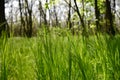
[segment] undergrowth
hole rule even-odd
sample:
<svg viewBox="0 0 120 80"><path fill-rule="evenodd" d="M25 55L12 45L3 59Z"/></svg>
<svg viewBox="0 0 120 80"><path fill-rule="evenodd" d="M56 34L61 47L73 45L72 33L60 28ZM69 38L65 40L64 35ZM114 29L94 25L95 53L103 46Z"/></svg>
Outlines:
<svg viewBox="0 0 120 80"><path fill-rule="evenodd" d="M120 54L119 56L120 50L120 35L116 36L112 39L107 36L103 35L95 36L91 36L88 38L83 37L80 35L74 35L74 36L68 32L64 31L65 35L62 36L63 32L60 34L53 31L48 33L45 31L41 32L43 33L39 33L37 37L29 38L16 37L6 38L0 38L0 80L120 80Z"/></svg>

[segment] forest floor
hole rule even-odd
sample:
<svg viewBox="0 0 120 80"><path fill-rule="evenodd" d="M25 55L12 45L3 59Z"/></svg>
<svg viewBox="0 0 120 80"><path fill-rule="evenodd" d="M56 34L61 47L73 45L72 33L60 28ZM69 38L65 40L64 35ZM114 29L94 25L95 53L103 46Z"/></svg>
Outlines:
<svg viewBox="0 0 120 80"><path fill-rule="evenodd" d="M27 38L15 37L7 39L6 38L0 39L0 80L120 80L120 36L116 36L112 39L107 36L100 35L99 37L94 36L88 37L90 38L85 38L81 36L71 36L73 35L62 36L50 34L46 34L41 36L31 38Z"/></svg>

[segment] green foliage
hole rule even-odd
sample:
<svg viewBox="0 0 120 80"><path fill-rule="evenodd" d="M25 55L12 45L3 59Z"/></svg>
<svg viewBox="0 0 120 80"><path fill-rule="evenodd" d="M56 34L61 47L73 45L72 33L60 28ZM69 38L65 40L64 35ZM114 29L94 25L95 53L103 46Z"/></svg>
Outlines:
<svg viewBox="0 0 120 80"><path fill-rule="evenodd" d="M48 9L52 7L57 4L59 4L57 3L61 0L50 0L49 2L45 3L45 8Z"/></svg>
<svg viewBox="0 0 120 80"><path fill-rule="evenodd" d="M115 37L111 38L109 38L109 36L98 35L98 37L96 36L91 36L88 38L83 37L79 35L74 36L67 31L67 29L63 31L59 29L50 30L52 31L47 33L46 29L40 31L37 37L29 38L25 38L15 37L7 39L6 38L0 39L0 80L69 80L119 80L120 78L119 73L120 75L120 68L119 70L120 64L120 57L119 52L120 54L120 40L119 42L120 37L119 35ZM65 37L62 33L66 33Z"/></svg>
<svg viewBox="0 0 120 80"><path fill-rule="evenodd" d="M45 8L48 9L49 9L49 3L45 3Z"/></svg>

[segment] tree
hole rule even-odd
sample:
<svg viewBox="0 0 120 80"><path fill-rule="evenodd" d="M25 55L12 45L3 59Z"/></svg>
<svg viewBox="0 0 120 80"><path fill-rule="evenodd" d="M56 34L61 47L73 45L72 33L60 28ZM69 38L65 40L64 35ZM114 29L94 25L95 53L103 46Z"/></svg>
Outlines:
<svg viewBox="0 0 120 80"><path fill-rule="evenodd" d="M111 5L109 4L111 4L109 0L106 0L106 17L105 15L106 19L106 25L107 33L114 36L115 35L115 31L113 23L113 15L111 9Z"/></svg>
<svg viewBox="0 0 120 80"><path fill-rule="evenodd" d="M57 15L56 6L54 4L54 13L56 24L57 27L59 23Z"/></svg>
<svg viewBox="0 0 120 80"><path fill-rule="evenodd" d="M5 5L5 0L0 0L0 36L3 34L1 33L6 31L6 26L5 13L5 8L4 3Z"/></svg>
<svg viewBox="0 0 120 80"><path fill-rule="evenodd" d="M26 33L27 37L32 37L32 10L33 4L32 0L30 5L28 4L28 0L25 0L25 3L26 7L25 5L26 9L25 7L26 13L26 20L27 24L26 27L27 25L27 29Z"/></svg>
<svg viewBox="0 0 120 80"><path fill-rule="evenodd" d="M39 0L39 6L40 18L40 24L41 26L42 17L44 20L44 25L47 25L46 13L42 6L42 4L41 0Z"/></svg>
<svg viewBox="0 0 120 80"><path fill-rule="evenodd" d="M69 6L68 19L68 24L70 30L72 28L71 21L71 0L69 0Z"/></svg>
<svg viewBox="0 0 120 80"><path fill-rule="evenodd" d="M86 26L85 26L83 17L82 16L80 13L76 0L74 0L75 8L76 6L76 11L80 20L83 30L82 33L83 36L87 36Z"/></svg>
<svg viewBox="0 0 120 80"><path fill-rule="evenodd" d="M96 26L98 32L100 29L99 22L99 18L100 12L98 6L98 0L94 0L95 8L95 14L96 20L95 19L96 22Z"/></svg>
<svg viewBox="0 0 120 80"><path fill-rule="evenodd" d="M25 28L25 22L23 18L22 7L22 6L21 2L23 1L19 0L19 5L20 17L21 21L20 32L21 35L24 35L24 33L25 31L26 33ZM24 32L22 31L24 30ZM24 28L24 29L23 29L23 28Z"/></svg>

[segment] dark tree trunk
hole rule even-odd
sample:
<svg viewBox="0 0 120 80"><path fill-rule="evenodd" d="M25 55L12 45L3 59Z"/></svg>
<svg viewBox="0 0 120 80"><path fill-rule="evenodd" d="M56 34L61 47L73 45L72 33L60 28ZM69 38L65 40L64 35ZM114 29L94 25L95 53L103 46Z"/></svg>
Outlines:
<svg viewBox="0 0 120 80"><path fill-rule="evenodd" d="M88 36L86 28L84 22L84 20L81 15L77 4L76 0L74 0L75 5L76 9L76 11L80 20L83 30L82 31L82 35L87 37Z"/></svg>
<svg viewBox="0 0 120 80"><path fill-rule="evenodd" d="M116 0L113 0L113 7L115 11L116 4Z"/></svg>
<svg viewBox="0 0 120 80"><path fill-rule="evenodd" d="M41 18L45 19L44 20L44 25L47 25L46 13L43 9L41 1L39 1L39 8L40 16L40 20L43 20ZM40 22L41 24L41 21Z"/></svg>
<svg viewBox="0 0 120 80"><path fill-rule="evenodd" d="M59 24L57 14L56 10L56 6L54 6L54 12L55 14L56 26L60 25Z"/></svg>
<svg viewBox="0 0 120 80"><path fill-rule="evenodd" d="M82 17L84 21L85 19L85 14L84 16L85 8L85 3L84 5L85 1L83 0L82 0L82 4L83 10L82 10L83 12Z"/></svg>
<svg viewBox="0 0 120 80"><path fill-rule="evenodd" d="M81 22L83 28L85 28L84 23L84 21L79 11L79 10L76 0L74 0L75 5L76 9L76 11Z"/></svg>
<svg viewBox="0 0 120 80"><path fill-rule="evenodd" d="M46 8L44 12L44 18L45 24L48 30L48 26L47 17L47 13L46 13L49 8L48 5L48 0L46 0L46 4L45 2L46 6Z"/></svg>
<svg viewBox="0 0 120 80"><path fill-rule="evenodd" d="M95 4L94 2L95 6L95 12L96 22L96 26L98 33L100 31L99 18L100 12L98 6L98 0L95 0Z"/></svg>
<svg viewBox="0 0 120 80"><path fill-rule="evenodd" d="M32 37L32 10L29 10L28 14L29 12L29 28L28 35L29 33L28 37Z"/></svg>
<svg viewBox="0 0 120 80"><path fill-rule="evenodd" d="M27 37L32 37L32 5L33 7L32 2L30 7L29 8L28 1L29 0L25 0L26 8L27 11L26 16L27 20L26 18L27 24L27 35L26 33ZM27 14L28 14L28 15L27 16Z"/></svg>
<svg viewBox="0 0 120 80"><path fill-rule="evenodd" d="M110 1L108 0L106 0L106 25L107 33L114 36L115 35L115 31L113 23L114 22L113 17L111 10L111 8Z"/></svg>
<svg viewBox="0 0 120 80"><path fill-rule="evenodd" d="M5 13L5 6L4 5L5 1L4 0L0 0L0 36L3 34L1 33L6 31L6 26Z"/></svg>
<svg viewBox="0 0 120 80"><path fill-rule="evenodd" d="M68 20L68 24L70 30L72 28L71 21L71 0L69 0L69 7Z"/></svg>
<svg viewBox="0 0 120 80"><path fill-rule="evenodd" d="M20 14L21 24L20 31L20 35L25 35L26 30L25 29L25 22L23 18L22 9L21 0L19 0L19 8Z"/></svg>

